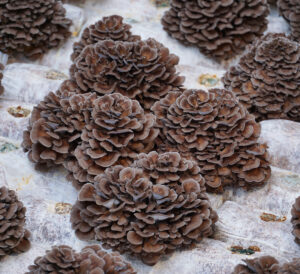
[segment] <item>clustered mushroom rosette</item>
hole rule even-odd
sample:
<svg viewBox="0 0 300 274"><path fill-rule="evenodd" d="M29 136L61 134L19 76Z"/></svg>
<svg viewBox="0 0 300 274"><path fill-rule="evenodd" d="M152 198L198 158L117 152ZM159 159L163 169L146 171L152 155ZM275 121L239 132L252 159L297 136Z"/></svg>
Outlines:
<svg viewBox="0 0 300 274"><path fill-rule="evenodd" d="M104 251L97 245L89 246L85 247L78 253L69 246L62 245L60 246L53 246L51 250L47 250L45 255L38 257L34 260L34 264L29 266L27 274L55 273L86 274L90 273L97 274L136 274L136 273L130 264L123 259L118 252L108 253Z"/></svg>
<svg viewBox="0 0 300 274"><path fill-rule="evenodd" d="M255 115L257 121L269 119L287 119L300 122L300 44L291 40L283 34L275 33L269 33L260 40L256 41L240 59L238 64L231 67L224 77L223 80L225 88L233 92L247 109L251 113Z"/></svg>
<svg viewBox="0 0 300 274"><path fill-rule="evenodd" d="M25 217L26 209L21 201L19 201L15 191L9 189L4 186L0 188L0 260L7 255L11 255L26 252L30 247L30 243L28 238L30 237L30 232L25 229Z"/></svg>
<svg viewBox="0 0 300 274"><path fill-rule="evenodd" d="M0 3L0 12L1 16L0 29L0 50L5 53L14 55L17 54L22 54L29 58L37 58L39 57L50 49L58 46L71 35L69 28L71 24L71 20L65 18L66 12L59 0L29 0L25 1L21 0L2 0Z"/></svg>
<svg viewBox="0 0 300 274"><path fill-rule="evenodd" d="M267 27L268 22L267 17L269 13L269 8L266 0L250 0L246 1L222 0L217 0L213 1L207 0L171 0L171 8L163 15L162 22L163 27L168 33L172 37L187 45L195 46L199 48L202 53L218 60L224 60L229 59L243 52L247 45L252 43L256 39L262 36Z"/></svg>
<svg viewBox="0 0 300 274"><path fill-rule="evenodd" d="M200 169L196 162L182 158L178 152L169 152L162 154L152 152L148 154L141 153L131 167L126 167L118 165L106 169L103 174L97 176L93 184L85 184L79 192L78 199L71 212L71 222L77 236L83 240L100 240L105 247L114 249L122 253L127 252L141 258L146 263L151 265L156 263L163 254L169 253L179 248L187 247L199 242L205 237L211 236L213 232L213 226L217 219L217 215L212 209L205 190L205 183L203 178L200 174Z"/></svg>

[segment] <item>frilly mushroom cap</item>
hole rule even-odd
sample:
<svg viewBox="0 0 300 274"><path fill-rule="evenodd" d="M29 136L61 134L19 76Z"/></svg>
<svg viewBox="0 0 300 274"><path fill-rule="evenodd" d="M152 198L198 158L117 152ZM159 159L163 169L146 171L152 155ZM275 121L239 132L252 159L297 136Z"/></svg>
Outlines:
<svg viewBox="0 0 300 274"><path fill-rule="evenodd" d="M1 0L0 5L1 20L0 27L0 50L9 54L15 54L20 53L30 58L37 58L50 49L56 47L70 35L69 28L71 21L64 16L66 12L59 0L53 0Z"/></svg>
<svg viewBox="0 0 300 274"><path fill-rule="evenodd" d="M300 258L296 258L291 261L291 262L283 264L278 272L278 274L300 274Z"/></svg>
<svg viewBox="0 0 300 274"><path fill-rule="evenodd" d="M72 209L71 216L71 222L77 236L83 240L99 240L107 247L122 252L127 252L139 257L146 263L152 265L156 263L162 255L173 251L179 248L191 246L203 238L213 234L213 225L217 220L217 215L211 208L205 189L205 183L198 166L195 162L182 158L177 152L170 152L162 154L152 152L148 154L141 153L131 167L117 166L107 168L104 173L97 176L94 184L86 184L82 187L78 196L78 200Z"/></svg>
<svg viewBox="0 0 300 274"><path fill-rule="evenodd" d="M145 110L149 110L153 103L163 97L171 90L179 90L185 78L178 75L175 66L179 63L179 59L175 54L170 54L168 49L153 39L149 39L145 41L129 42L112 41L112 40L101 41L95 44L87 46L84 49L76 59L70 70L72 80L75 81L83 92L96 92L101 95L109 94L115 92L120 93L132 99L138 100L141 105Z"/></svg>
<svg viewBox="0 0 300 274"><path fill-rule="evenodd" d="M292 208L291 212L292 216L292 221L291 219L293 226L293 235L295 236L295 240L299 245L300 243L300 196L296 199L295 203Z"/></svg>
<svg viewBox="0 0 300 274"><path fill-rule="evenodd" d="M123 260L121 256L117 253L113 253L109 254L104 251L98 246L89 246L84 248L80 253L76 253L71 247L62 245L63 246L55 246L50 250L46 251L46 255L36 258L33 265L28 267L29 271L25 274L57 273L76 274L86 274L90 273L101 274L134 274L136 273L130 264Z"/></svg>
<svg viewBox="0 0 300 274"><path fill-rule="evenodd" d="M81 39L79 42L74 43L73 48L73 52L71 56L73 62L80 54L84 48L89 45L95 44L100 41L106 40L123 41L132 42L136 41L141 40L140 36L134 35L130 32L131 27L129 24L123 23L123 17L116 15L105 17L101 20L100 20L86 28L84 30L82 34Z"/></svg>
<svg viewBox="0 0 300 274"><path fill-rule="evenodd" d="M154 127L156 119L154 115L150 113L146 114L138 102L118 93L114 93L100 97L94 101L90 115L86 115L84 122L85 126L82 130L81 137L82 143L75 149L74 154L81 168L78 169L81 177L83 169L88 176L88 182L94 182L93 177L102 173L105 168L118 164L130 165L140 152L149 152L154 147L154 139L158 136L159 130ZM75 174L75 178L80 177Z"/></svg>
<svg viewBox="0 0 300 274"><path fill-rule="evenodd" d="M6 187L1 187L0 190L0 259L7 255L25 252L30 248L30 243L28 239L30 235L29 231L24 228L25 224L25 217L26 209L23 205L18 199L16 195L15 191L7 189Z"/></svg>
<svg viewBox="0 0 300 274"><path fill-rule="evenodd" d="M291 37L295 40L299 42L300 40L300 2L297 0L278 0L277 5L281 14L289 24L291 29Z"/></svg>
<svg viewBox="0 0 300 274"><path fill-rule="evenodd" d="M270 256L264 256L262 257L261 257L249 260L245 260L243 261L247 264L245 265L240 264L236 266L233 272L233 274L249 274L254 273L261 274L266 273L273 274L277 274L280 267L277 260L274 258Z"/></svg>
<svg viewBox="0 0 300 274"><path fill-rule="evenodd" d="M254 44L240 59L239 63L235 66L231 67L224 77L223 81L226 88L234 92L243 105L247 108L249 112L255 115L257 121L269 119L287 119L296 121L300 121L300 45L287 38L284 34L270 33L265 36Z"/></svg>
<svg viewBox="0 0 300 274"><path fill-rule="evenodd" d="M4 65L0 63L0 95L2 95L4 91L4 88L1 83L3 78L3 75Z"/></svg>
<svg viewBox="0 0 300 274"><path fill-rule="evenodd" d="M208 91L208 93L202 90L187 90L183 92L170 92L167 96L156 103L151 109L157 117L157 125L161 130L161 134L160 138L163 140L159 146L159 150L166 151L178 151L187 157L194 158L198 163L201 169L201 174L205 177L207 189L213 191L222 192L224 186L231 185L235 185L250 188L264 184L270 176L270 168L267 159L266 145L258 144L257 141L260 134L260 126L256 123L254 119L238 101L232 92L218 89Z"/></svg>
<svg viewBox="0 0 300 274"><path fill-rule="evenodd" d="M244 51L246 45L250 44L259 37L262 36L267 27L269 10L267 0L250 0L246 1L222 0L213 1L209 0L171 0L171 9L165 13L162 19L163 28L174 38L187 45L193 45L198 47L202 53L219 60L225 59L229 59Z"/></svg>

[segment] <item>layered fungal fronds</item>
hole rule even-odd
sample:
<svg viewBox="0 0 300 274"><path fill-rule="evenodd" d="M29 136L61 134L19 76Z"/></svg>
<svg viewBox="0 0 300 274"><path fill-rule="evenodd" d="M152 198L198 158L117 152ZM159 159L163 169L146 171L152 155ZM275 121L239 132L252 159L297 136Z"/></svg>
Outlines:
<svg viewBox="0 0 300 274"><path fill-rule="evenodd" d="M85 117L85 125L81 134L81 144L75 150L74 154L78 162L79 166L73 175L81 181L94 181L93 177L103 172L104 169L117 164L130 165L140 152L148 152L154 147L154 140L158 135L158 129L154 128L156 119L154 115L150 113L146 114L138 102L118 93L114 93L100 97L93 102L92 108L89 117ZM82 178L83 174L86 174L86 179Z"/></svg>
<svg viewBox="0 0 300 274"><path fill-rule="evenodd" d="M291 29L291 34L292 38L299 42L300 40L300 2L297 0L278 0L277 6L278 6L280 13L285 19L289 24Z"/></svg>
<svg viewBox="0 0 300 274"><path fill-rule="evenodd" d="M174 54L170 54L168 49L153 39L149 39L145 41L125 42L107 40L86 47L76 59L74 64L71 68L71 79L76 82L83 92L96 92L101 95L117 92L122 94L132 99L138 100L142 107L148 110L152 106L154 102L166 95L171 90L180 89L185 78L178 75L175 68L180 59Z"/></svg>
<svg viewBox="0 0 300 274"><path fill-rule="evenodd" d="M230 68L228 72L224 75L223 81L226 88L234 92L243 105L247 108L249 112L255 115L257 121L269 119L287 119L300 122L300 45L296 42L291 41L283 34L268 34L250 47L248 52L241 58L238 64Z"/></svg>
<svg viewBox="0 0 300 274"><path fill-rule="evenodd" d="M295 236L295 240L299 245L300 243L300 195L296 200L294 205L293 205L291 213L292 215L292 221L291 219L293 226L293 235Z"/></svg>
<svg viewBox="0 0 300 274"><path fill-rule="evenodd" d="M248 189L257 186L263 185L268 179L270 175L270 169L267 157L266 145L258 144L257 141L260 134L260 125L256 123L253 116L249 114L245 108L241 105L232 92L219 89L209 90L208 93L202 90L187 90L183 92L171 92L164 98L155 104L152 109L157 117L158 122L158 126L161 130L161 139L160 150L167 151L178 151L187 157L194 158L197 162L206 181L206 185L209 191L222 192L224 187L228 185L240 186Z"/></svg>
<svg viewBox="0 0 300 274"><path fill-rule="evenodd" d="M76 253L71 247L62 245L63 246L55 246L50 250L46 251L46 255L35 258L34 264L28 267L29 271L25 273L28 274L53 273L87 274L87 273L120 274L134 274L136 273L130 264L123 260L121 256L117 253L113 253L109 254L104 251L98 246L89 246L83 249L80 253Z"/></svg>
<svg viewBox="0 0 300 274"><path fill-rule="evenodd" d="M141 40L140 36L134 35L130 32L131 27L129 24L123 23L123 18L118 15L114 15L107 17L103 17L103 19L98 21L94 24L90 25L89 27L85 28L82 34L81 39L79 42L74 43L73 48L73 53L71 57L73 61L78 57L84 48L86 46L90 45L95 44L100 41L107 40L134 42L135 41Z"/></svg>
<svg viewBox="0 0 300 274"><path fill-rule="evenodd" d="M187 45L192 45L198 47L202 53L219 60L224 60L229 59L244 51L247 44L251 44L254 40L263 35L268 23L267 18L269 11L267 0L250 0L246 1L222 0L213 1L209 0L171 0L171 9L165 13L162 19L162 23L165 30L174 38Z"/></svg>
<svg viewBox="0 0 300 274"><path fill-rule="evenodd" d="M71 222L77 236L83 240L99 240L107 247L122 252L126 252L141 258L146 263L152 265L156 263L162 255L183 247L188 247L198 242L204 237L212 236L213 230L213 225L217 220L217 215L211 208L205 189L205 183L198 166L195 162L182 158L177 152L170 152L162 154L152 152L148 154L140 154L137 160L129 168L120 165L108 168L102 174L97 176L94 184L86 184L81 188L78 199L71 212Z"/></svg>
<svg viewBox="0 0 300 274"><path fill-rule="evenodd" d="M0 95L2 95L4 91L4 86L3 88L1 81L2 83L3 75L4 65L0 63Z"/></svg>
<svg viewBox="0 0 300 274"><path fill-rule="evenodd" d="M244 260L245 264L240 264L236 266L233 272L233 274L261 274L266 273L275 274L279 273L280 267L278 261L274 258L270 256L265 256L257 258L248 260Z"/></svg>
<svg viewBox="0 0 300 274"><path fill-rule="evenodd" d="M1 187L0 190L0 259L7 255L25 252L30 248L30 243L28 239L30 235L29 231L25 230L25 217L26 209L23 205L18 199L16 195L15 191L7 189L6 187Z"/></svg>
<svg viewBox="0 0 300 274"><path fill-rule="evenodd" d="M1 16L0 29L0 51L10 54L22 54L30 58L37 58L50 49L58 46L70 35L69 28L71 21L64 16L66 12L59 0L29 0L25 1L21 0L4 0L0 2L0 12Z"/></svg>
<svg viewBox="0 0 300 274"><path fill-rule="evenodd" d="M290 262L283 264L278 272L278 274L299 274L300 272L300 258L295 258Z"/></svg>

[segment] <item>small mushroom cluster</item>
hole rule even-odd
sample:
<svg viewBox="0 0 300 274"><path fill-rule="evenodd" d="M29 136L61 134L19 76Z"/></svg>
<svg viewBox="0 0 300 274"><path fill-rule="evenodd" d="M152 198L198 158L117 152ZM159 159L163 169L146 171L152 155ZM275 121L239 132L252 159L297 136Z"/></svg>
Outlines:
<svg viewBox="0 0 300 274"><path fill-rule="evenodd" d="M25 217L26 209L23 205L18 199L16 195L15 191L9 189L5 187L1 187L0 190L0 259L7 255L25 252L30 248L30 243L28 239L30 235L29 231L25 229Z"/></svg>
<svg viewBox="0 0 300 274"><path fill-rule="evenodd" d="M267 181L270 176L270 170L266 148L266 145L258 143L258 138L260 134L260 125L255 122L254 116L250 115L247 111L239 102L232 92L220 89L213 89L208 92L201 90L186 90L183 92L171 92L164 98L155 104L152 108L158 120L158 125L161 129L159 149L163 151L178 151L187 157L194 158L197 162L205 179L208 190L216 192L222 192L227 185L234 185L249 188L262 185Z"/></svg>
<svg viewBox="0 0 300 274"><path fill-rule="evenodd" d="M297 0L278 0L277 5L279 9L280 13L289 24L291 29L291 37L295 40L299 42L300 42L300 2Z"/></svg>
<svg viewBox="0 0 300 274"><path fill-rule="evenodd" d="M147 264L154 265L162 255L166 254L201 241L203 237L211 236L213 232L213 226L217 219L217 215L212 209L205 190L205 183L203 178L200 174L200 169L196 162L183 158L176 152L169 152L161 154L152 152L148 154L139 154L138 159L129 167L117 165L106 169L103 173L97 176L93 184L86 184L81 188L76 204L72 207L71 218L72 226L79 238L83 240L100 240L104 246L122 252L126 252L141 258Z"/></svg>
<svg viewBox="0 0 300 274"><path fill-rule="evenodd" d="M88 273L101 274L136 274L136 272L130 264L122 259L122 258L117 252L109 253L105 252L97 245L90 246L83 248L81 252L78 253L68 246L60 245L62 246L54 246L51 250L47 250L45 256L37 257L34 261L34 265L29 265L27 274L54 273L86 274Z"/></svg>
<svg viewBox="0 0 300 274"><path fill-rule="evenodd" d="M293 235L295 236L295 240L300 246L300 195L296 200L294 205L293 205L291 213L292 215L292 221L291 219L293 226Z"/></svg>
<svg viewBox="0 0 300 274"><path fill-rule="evenodd" d="M193 45L199 48L201 52L218 60L224 60L229 59L242 52L246 47L263 34L267 27L267 18L269 11L267 0L249 0L245 1L223 0L208 1L206 0L171 0L171 9L165 13L162 19L163 28L174 38L187 45Z"/></svg>
<svg viewBox="0 0 300 274"><path fill-rule="evenodd" d="M223 79L224 84L227 89L233 91L243 105L247 108L250 113L254 114L258 122L267 119L287 119L300 122L300 44L291 40L283 34L271 33L265 36L252 45L249 49L240 59L238 64L231 67L225 75Z"/></svg>
<svg viewBox="0 0 300 274"><path fill-rule="evenodd" d="M3 75L4 65L0 63L0 95L2 95L4 91L4 88L1 83L3 78Z"/></svg>
<svg viewBox="0 0 300 274"><path fill-rule="evenodd" d="M69 28L71 21L65 17L66 12L59 0L2 0L0 3L0 12L1 16L0 25L0 51L9 54L22 54L30 58L37 58L50 49L58 46L70 35Z"/></svg>
<svg viewBox="0 0 300 274"><path fill-rule="evenodd" d="M240 264L236 266L233 272L233 274L262 274L266 273L275 274L296 274L300 273L300 258L294 259L291 262L280 265L278 261L273 257L269 256L264 256L253 259L248 259L243 261L247 264Z"/></svg>

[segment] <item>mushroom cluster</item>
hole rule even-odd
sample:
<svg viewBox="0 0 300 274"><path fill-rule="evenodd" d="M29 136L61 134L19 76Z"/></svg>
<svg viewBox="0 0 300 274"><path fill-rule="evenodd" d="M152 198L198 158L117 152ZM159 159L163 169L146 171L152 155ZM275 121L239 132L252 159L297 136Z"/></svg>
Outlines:
<svg viewBox="0 0 300 274"><path fill-rule="evenodd" d="M4 88L1 83L3 78L3 75L4 65L0 63L0 95L2 95L4 91Z"/></svg>
<svg viewBox="0 0 300 274"><path fill-rule="evenodd" d="M263 34L267 27L267 17L269 13L269 8L266 0L249 0L245 1L223 0L210 1L206 0L171 0L171 9L165 13L162 19L163 28L174 38L187 45L193 45L198 47L202 53L219 60L224 60L229 59L244 51L245 47Z"/></svg>
<svg viewBox="0 0 300 274"><path fill-rule="evenodd" d="M4 186L0 188L0 259L7 255L25 252L30 248L30 243L28 239L30 235L29 231L25 229L25 217L26 209L23 205L18 199L16 195L15 191L9 189Z"/></svg>
<svg viewBox="0 0 300 274"><path fill-rule="evenodd" d="M240 264L236 266L233 272L233 274L262 274L266 273L275 274L298 274L300 270L300 258L294 259L290 262L280 265L278 261L273 257L269 256L263 256L258 258L245 260L243 261L247 264Z"/></svg>
<svg viewBox="0 0 300 274"><path fill-rule="evenodd" d="M37 58L50 49L58 46L70 35L69 28L71 21L65 17L66 12L59 0L29 0L25 1L21 0L2 0L0 3L0 12L1 16L0 27L0 50L5 53L10 54L22 54L30 58Z"/></svg>
<svg viewBox="0 0 300 274"><path fill-rule="evenodd" d="M291 29L291 37L295 40L299 42L300 40L300 2L297 0L278 0L277 5L281 14L289 24Z"/></svg>
<svg viewBox="0 0 300 274"><path fill-rule="evenodd" d="M86 274L89 273L101 274L99 273L108 274L134 274L136 273L132 267L128 262L124 261L122 257L117 252L109 253L105 252L97 245L90 246L83 248L80 253L76 253L71 247L62 245L63 246L54 246L51 250L47 250L45 255L41 257L37 257L34 262L34 265L29 265L27 274L54 273Z"/></svg>
<svg viewBox="0 0 300 274"><path fill-rule="evenodd" d="M299 43L292 41L283 34L271 33L265 36L254 44L249 49L240 59L238 64L231 67L224 77L223 81L226 88L234 92L243 105L247 108L250 113L254 114L258 122L267 119L287 119L300 122L300 47Z"/></svg>
<svg viewBox="0 0 300 274"><path fill-rule="evenodd" d="M220 89L213 89L208 92L201 90L185 90L183 93L179 92L171 92L164 98L155 104L152 109L158 120L158 126L161 130L160 141L158 142L159 150L164 151L178 151L187 157L194 158L197 162L201 169L201 173L205 178L207 189L214 192L222 192L225 186L229 185L240 186L248 189L252 187L263 185L268 179L270 175L270 170L266 148L266 145L258 143L258 138L260 134L260 125L255 122L254 116L249 114L246 109L242 106L232 92Z"/></svg>
<svg viewBox="0 0 300 274"><path fill-rule="evenodd" d="M300 195L296 200L294 205L293 205L291 213L292 215L292 221L291 219L293 226L293 235L295 236L295 240L299 245L300 243Z"/></svg>
<svg viewBox="0 0 300 274"><path fill-rule="evenodd" d="M122 253L126 252L141 258L147 264L152 265L156 263L161 256L184 247L189 247L212 234L214 224L217 220L217 215L212 209L205 190L205 183L203 178L200 174L200 169L196 162L182 158L178 152L169 152L161 154L153 152L147 154L139 154L138 158L129 168L119 165L108 168L101 174L96 177L93 184L85 184L80 190L76 204L72 207L71 218L72 226L79 238L83 240L100 240L105 247L114 249Z"/></svg>

